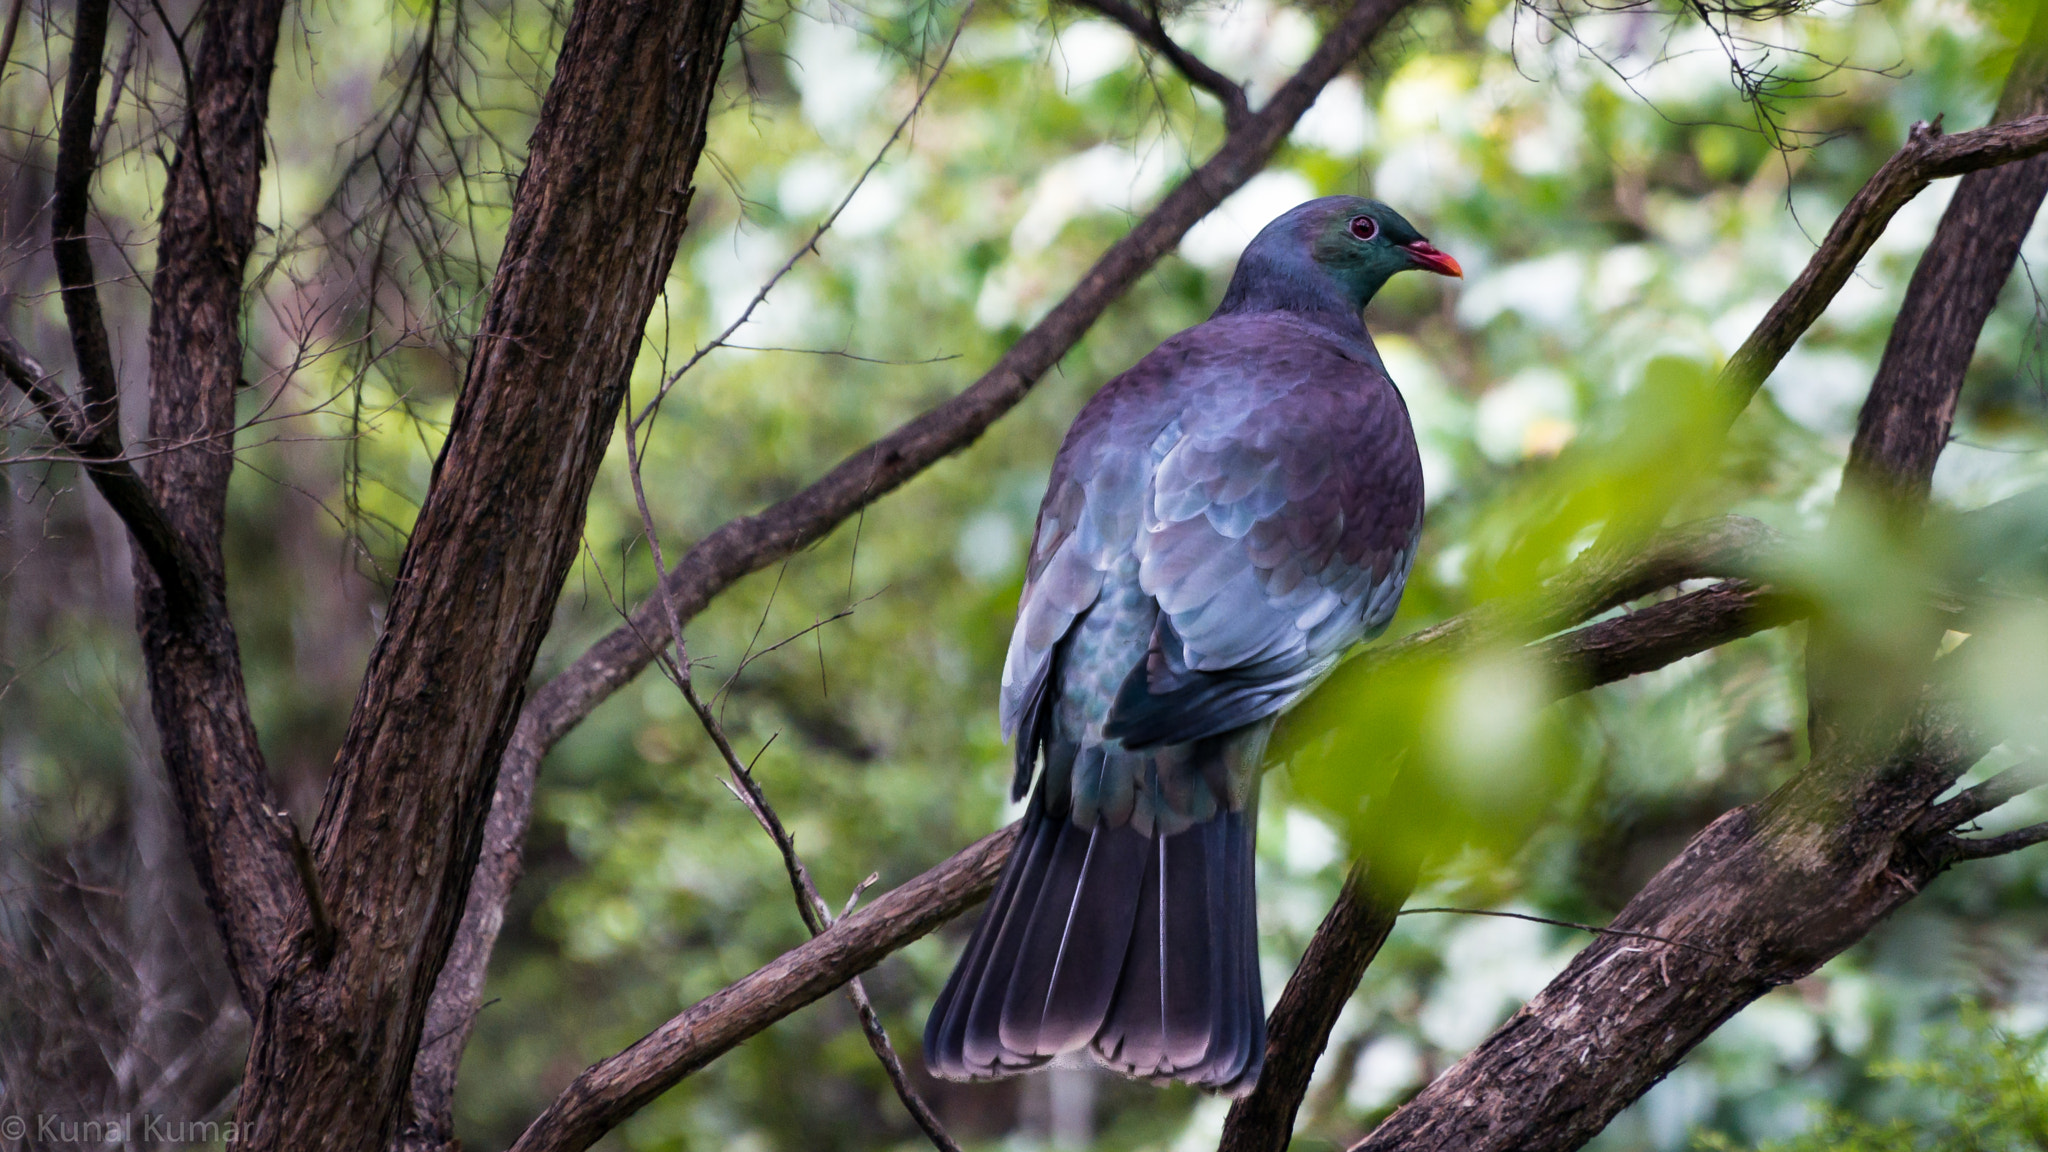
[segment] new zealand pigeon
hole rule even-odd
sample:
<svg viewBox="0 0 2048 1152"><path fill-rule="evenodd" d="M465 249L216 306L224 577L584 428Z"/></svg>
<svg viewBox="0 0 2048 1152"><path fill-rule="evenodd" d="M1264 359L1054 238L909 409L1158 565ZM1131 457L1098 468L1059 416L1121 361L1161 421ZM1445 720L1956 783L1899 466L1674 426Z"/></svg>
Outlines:
<svg viewBox="0 0 2048 1152"><path fill-rule="evenodd" d="M1013 797L1022 798L1043 758L1018 841L983 917L930 1015L923 1042L926 1064L940 1078L979 1079L1015 1074L1085 1047L1100 1062L1134 1078L1176 1079L1235 1095L1249 1090L1263 1065L1265 1025L1256 942L1253 839L1260 763L1273 720L1332 669L1347 648L1382 631L1394 613L1415 555L1423 508L1422 476L1410 419L1362 321L1361 309L1392 274L1412 267L1459 277L1460 266L1383 203L1343 195L1306 202L1273 221L1249 244L1213 317L1171 338L1100 390L1081 410L1053 461L1003 676L1001 724L1016 743Z"/></svg>

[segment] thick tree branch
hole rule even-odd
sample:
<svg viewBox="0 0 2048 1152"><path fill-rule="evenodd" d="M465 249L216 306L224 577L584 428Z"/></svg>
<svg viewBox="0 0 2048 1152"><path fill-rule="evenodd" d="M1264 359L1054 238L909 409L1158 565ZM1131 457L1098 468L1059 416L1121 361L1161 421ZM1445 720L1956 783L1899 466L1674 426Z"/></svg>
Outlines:
<svg viewBox="0 0 2048 1152"><path fill-rule="evenodd" d="M636 677L668 641L670 628L663 597L671 593L682 625L734 582L797 552L948 455L964 449L1026 396L1037 380L1078 342L1104 310L1177 244L1186 231L1260 171L1329 81L1359 56L1376 35L1415 0L1359 0L1336 22L1307 62L1259 111L1230 133L1220 148L1098 259L1072 291L968 389L855 453L803 491L758 514L727 522L684 553L664 584L667 591L636 606L629 619L533 694L521 714L499 774L484 850L457 944L436 994L434 1017L445 1023L422 1071L434 1084L415 1084L415 1094L452 1093L455 1071L481 995L484 973L520 863L539 760L551 746L608 697Z"/></svg>
<svg viewBox="0 0 2048 1152"><path fill-rule="evenodd" d="M429 1000L461 916L501 760L564 577L578 549L588 498L641 345L646 319L675 258L737 0L582 0L575 6L533 136L462 389L310 839L338 938L332 960L322 968L308 933L290 940L256 1022L236 1116L251 1145L267 1149L381 1150L398 1135ZM211 165L216 188L232 173Z"/></svg>
<svg viewBox="0 0 2048 1152"><path fill-rule="evenodd" d="M1857 940L1955 860L2025 846L2028 831L1983 841L1957 839L1931 817L1944 809L1961 816L1973 802L1934 807L1933 800L1986 751L1984 740L1911 681L1862 668L1817 625L1814 636L1813 760L1766 800L1729 812L1697 837L1626 906L1613 926L1680 941L1688 947L1599 940L1492 1036L1387 1120L1355 1149L1544 1151L1579 1147L1671 1069L1700 1040L1770 988L1804 976ZM1942 361L1949 379L1921 379L1867 401L1862 428L1916 426L1919 434L1860 437L1868 467L1918 512L1938 450L1923 430L1946 421L1989 299L2012 266L2002 235L2024 235L2041 195L2015 192L2029 181L2006 172L1970 183L1995 190L2000 221L1986 219L1991 202L1950 207L1990 233L1986 243L1954 233L1955 256L1928 251L1893 333L1928 325L1961 325L1962 351ZM1924 129L1858 195L1822 248L1862 251L1879 223L1927 181L1972 154L2008 161L2039 153L2014 143L2038 136L2039 115L1948 139ZM1775 308L1723 376L1750 395L1854 266L1846 254L1830 265L1810 264L1799 284L1826 289L1819 302ZM2047 74L2042 23L2012 82L2026 90ZM1842 705L1851 701L1875 723L1851 725L1858 738L1840 739Z"/></svg>
<svg viewBox="0 0 2048 1152"><path fill-rule="evenodd" d="M1718 383L1727 401L1724 409L1731 424L1804 333L1819 319L1899 209L1935 180L1994 168L2048 152L2048 115L2034 115L1955 135L1943 135L1938 124L1915 123L1904 146L1881 166L1844 207L1816 252L1720 371ZM1603 528L1597 550L1627 552L1635 539L1655 529L1670 509L1657 497Z"/></svg>
<svg viewBox="0 0 2048 1152"><path fill-rule="evenodd" d="M1412 870L1384 877L1376 884L1362 884L1366 866L1358 863L1316 933L1268 1021L1267 1066L1253 1092L1233 1105L1225 1124L1219 1152L1280 1152L1287 1147L1301 1101L1336 1020L1377 952L1415 879ZM1552 682L1562 696L1660 667L1803 615L1797 602L1746 581L1730 580L1554 637L1537 645L1541 663L1558 671ZM1654 568L1683 580L1682 543L1668 537L1625 586L1638 587ZM1725 546L1744 530L1738 525L1715 530L1713 521L1690 532L1694 540ZM1728 552L1716 568L1754 567L1758 557Z"/></svg>
<svg viewBox="0 0 2048 1152"><path fill-rule="evenodd" d="M1626 906L1610 927L1674 941L1664 944L1605 934L1581 952L1555 981L1477 1048L1382 1124L1354 1150L1546 1152L1579 1147L1671 1069L1698 1041L1767 990L1804 976L1854 942L1948 865L1928 839L1905 836L1938 793L1984 751L1975 736L1938 707L1929 707L1900 751L1875 765L1839 755L1818 760L1768 799L1729 812L1703 832Z"/></svg>
<svg viewBox="0 0 2048 1152"><path fill-rule="evenodd" d="M521 1137L515 1152L567 1152L585 1147L655 1096L749 1037L824 995L985 897L1013 843L1015 825L976 844L758 971L675 1017L633 1047L586 1070ZM1764 626L1780 606L1767 591L1743 585L1739 593L1708 596L1738 586L1719 585L1552 639L1538 650L1557 683L1591 686L1597 679L1647 669L1652 652L1672 661ZM1672 582L1754 567L1760 558L1734 543L1770 538L1755 522L1732 519L1682 527L1658 539L1633 563L1609 563L1595 575L1558 581L1558 597L1599 609L1616 590L1639 587L1655 573ZM1342 918L1350 941L1324 952L1333 971L1355 962L1362 973L1374 911L1355 906ZM1460 650L1476 635L1491 635L1493 624L1484 622L1432 628L1428 639L1397 645L1410 656ZM1681 619L1691 634L1673 627Z"/></svg>
<svg viewBox="0 0 2048 1152"><path fill-rule="evenodd" d="M283 0L209 0L204 9L204 32L185 75L187 112L163 195L149 334L151 458L141 478L179 547L161 546L137 515L123 515L140 544L135 571L137 614L153 714L187 846L221 932L243 1005L258 1013L283 941L307 917L283 830L264 814L275 806L244 687L237 640L226 610L222 542L234 433L234 395L242 377L242 277L255 235L264 125ZM67 282L66 303L85 372L105 334L78 330L79 317L96 318L97 305ZM63 144L74 151L88 134L88 100L66 108L73 130ZM90 176L90 138L73 184L80 197ZM174 566L163 558L174 550L182 557Z"/></svg>
<svg viewBox="0 0 2048 1152"><path fill-rule="evenodd" d="M1076 6L1090 10L1120 25L1142 44L1162 56L1192 85L1208 92L1219 100L1226 128L1235 130L1251 115L1246 95L1242 87L1188 51L1165 31L1157 4L1153 3L1143 10L1128 0L1071 0Z"/></svg>

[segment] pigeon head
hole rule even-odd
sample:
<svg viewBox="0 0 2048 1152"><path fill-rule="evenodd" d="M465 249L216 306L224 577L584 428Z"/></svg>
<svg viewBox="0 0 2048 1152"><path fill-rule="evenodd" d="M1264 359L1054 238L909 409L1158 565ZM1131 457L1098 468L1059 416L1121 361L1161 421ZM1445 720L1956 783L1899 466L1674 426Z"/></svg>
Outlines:
<svg viewBox="0 0 2048 1152"><path fill-rule="evenodd" d="M1244 251L1218 312L1287 311L1355 316L1394 273L1413 268L1461 278L1463 272L1455 259L1433 247L1400 213L1377 201L1355 196L1331 196L1303 203L1269 223Z"/></svg>

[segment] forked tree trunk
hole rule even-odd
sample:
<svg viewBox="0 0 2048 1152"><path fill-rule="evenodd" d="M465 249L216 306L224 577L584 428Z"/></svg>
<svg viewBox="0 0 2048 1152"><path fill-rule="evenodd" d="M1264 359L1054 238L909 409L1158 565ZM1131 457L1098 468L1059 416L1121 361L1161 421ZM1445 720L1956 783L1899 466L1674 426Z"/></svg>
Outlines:
<svg viewBox="0 0 2048 1152"><path fill-rule="evenodd" d="M317 882L301 884L289 869L291 836L270 815L227 618L217 607L222 510L242 349L235 338L263 153L261 142L282 0L210 4L190 89L192 109L167 191L152 335L152 433L159 438L212 437L155 463L150 486L193 551L210 604L167 607L152 573L143 572L141 613L155 706L194 852L217 907L256 1026L237 1111L242 1147L380 1150L397 1135L427 1003L462 908L501 756L583 525L587 500L636 358L645 322L677 251L736 0L585 0L576 7L540 118L469 371L311 840ZM331 912L331 933L315 929L311 906Z"/></svg>

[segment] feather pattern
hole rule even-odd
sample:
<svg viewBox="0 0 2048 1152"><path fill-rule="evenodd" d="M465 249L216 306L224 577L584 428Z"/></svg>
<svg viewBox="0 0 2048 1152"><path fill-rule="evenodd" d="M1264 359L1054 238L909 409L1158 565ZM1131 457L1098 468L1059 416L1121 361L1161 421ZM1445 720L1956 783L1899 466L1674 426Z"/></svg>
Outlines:
<svg viewBox="0 0 2048 1152"><path fill-rule="evenodd" d="M1001 722L1016 744L1015 796L1031 795L1018 847L928 1023L925 1057L934 1074L958 1079L1005 1075L1080 1049L1130 1076L1179 1079L1233 1094L1250 1088L1264 1059L1264 1014L1257 962L1253 843L1258 772L1273 718L1314 686L1351 646L1388 625L1414 559L1422 512L1421 467L1406 410L1357 314L1262 304L1234 283L1218 316L1170 339L1104 388L1081 410L1053 464L1003 674ZM1239 281L1269 234L1321 200L1269 226L1240 265Z"/></svg>

